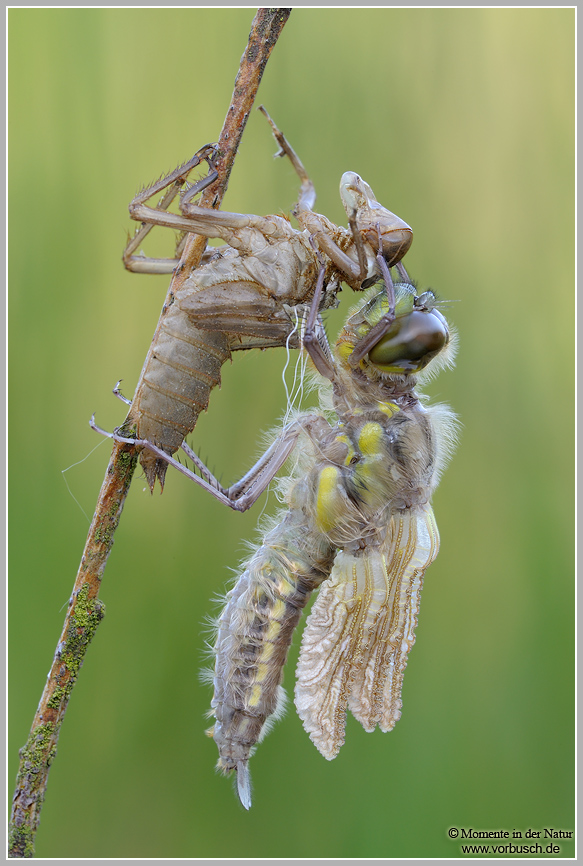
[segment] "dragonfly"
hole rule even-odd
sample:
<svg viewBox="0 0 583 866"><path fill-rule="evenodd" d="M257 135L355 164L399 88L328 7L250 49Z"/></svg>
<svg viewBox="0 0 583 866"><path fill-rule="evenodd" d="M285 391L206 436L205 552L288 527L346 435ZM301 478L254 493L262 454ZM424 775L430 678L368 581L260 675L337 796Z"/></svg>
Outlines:
<svg viewBox="0 0 583 866"><path fill-rule="evenodd" d="M355 172L347 172L341 177L340 194L348 219L348 229L337 225L313 210L316 199L315 187L295 151L261 105L280 148L278 156L288 156L302 184L294 212L299 228L294 228L286 217L232 213L199 207L193 199L216 180L216 145L205 145L191 159L137 194L128 207L132 218L141 224L122 255L126 268L137 273L169 273L178 267L187 234L192 233L224 241L222 247L207 247L201 266L192 271L171 300L146 360L129 417L121 428L162 448L163 458L144 448L139 458L151 491L158 479L163 488L168 463L165 456L174 454L194 428L200 412L207 409L212 389L220 384L221 369L233 351L284 346L298 347L297 329L298 311L311 304L320 271L324 268L320 310L335 306L342 281L359 292L375 274L380 239L387 266L398 266L412 243L412 230L408 224L378 203L370 186ZM141 243L156 225L180 232L174 258L149 258L140 252ZM206 162L209 174L194 184L188 182L192 171ZM169 210L178 196L180 213ZM154 207L148 201L162 193Z"/></svg>
<svg viewBox="0 0 583 866"><path fill-rule="evenodd" d="M454 365L456 337L431 289L420 293L412 281L393 278L378 240L377 279L349 316L332 350L318 323L327 270L322 264L305 324L303 344L321 379L321 406L295 414L278 433L268 450L241 480L225 489L186 443L182 447L195 465L192 471L153 443L116 437L140 445L172 465L230 508L242 512L255 503L286 462L290 471L277 482L283 506L226 596L215 630L212 713L215 720L210 733L219 750L218 769L225 774L235 773L239 799L246 810L252 806L249 761L257 745L284 710L283 672L292 638L303 610L314 590L319 590L303 632L295 688L295 707L311 740L326 759L334 759L344 742L347 711L367 730L391 731L401 715L403 674L415 636L424 573L439 551L439 535L431 504L432 495L456 443L457 419L447 405L430 405L417 387L441 369Z"/></svg>

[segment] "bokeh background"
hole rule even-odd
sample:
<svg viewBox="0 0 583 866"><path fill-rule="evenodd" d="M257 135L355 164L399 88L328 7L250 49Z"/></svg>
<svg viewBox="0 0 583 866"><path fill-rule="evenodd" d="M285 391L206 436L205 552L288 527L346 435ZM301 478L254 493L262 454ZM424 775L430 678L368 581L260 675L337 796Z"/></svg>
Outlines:
<svg viewBox="0 0 583 866"><path fill-rule="evenodd" d="M464 425L460 446L434 500L443 549L426 577L417 641L405 676L403 717L392 734L367 734L349 717L346 743L336 761L327 763L311 744L292 707L251 761L255 807L247 814L236 802L231 783L214 774L215 745L203 735L211 692L198 680L206 638L204 626L253 532L263 502L247 515L233 514L171 471L164 494L151 496L136 474L101 589L108 613L91 647L67 712L37 836L38 857L368 858L461 856L460 841L448 838L449 827L491 829L574 828L573 644L574 18L573 9L294 9L269 63L258 95L299 153L317 186L319 211L344 224L337 183L345 169L362 173L383 203L412 224L416 237L406 265L421 284L456 302L448 310L461 335L458 367L430 384L432 399L453 405ZM254 12L250 9L134 9L13 9L9 11L10 277L9 305L10 463L10 671L9 793L60 631L110 447L87 427L90 415L111 430L126 414L110 391L119 378L131 397L156 323L169 280L126 273L119 260L130 225L126 207L138 187L170 169L219 134ZM259 433L272 425L286 404L281 377L285 352L236 356L190 441L228 483L247 469L257 451ZM233 173L224 208L260 214L290 210L297 194L297 181L289 164L272 158L276 147L263 117L253 111ZM348 289L327 324L334 335L353 300ZM285 676L291 693L299 634ZM561 841L561 856L573 855L573 843Z"/></svg>

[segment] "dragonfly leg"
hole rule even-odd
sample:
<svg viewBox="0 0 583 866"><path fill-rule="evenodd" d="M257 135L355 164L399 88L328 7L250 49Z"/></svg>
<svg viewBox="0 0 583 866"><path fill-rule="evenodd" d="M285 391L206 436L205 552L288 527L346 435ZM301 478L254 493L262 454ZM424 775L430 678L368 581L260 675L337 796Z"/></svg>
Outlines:
<svg viewBox="0 0 583 866"><path fill-rule="evenodd" d="M167 226L183 232L188 231L189 225L185 225L183 218L167 210L183 188L191 171L204 160L208 162L209 172L207 176L193 185L190 189L194 195L200 193L217 179L217 172L214 165L217 152L217 145L205 145L188 161L157 181L145 188L136 195L130 204L129 209L132 218L142 223L128 243L122 257L125 267L130 271L142 273L171 273L178 263L184 242L183 238L179 239L174 258L153 258L134 253L155 225ZM146 203L150 198L163 190L166 191L155 208L147 207Z"/></svg>
<svg viewBox="0 0 583 866"><path fill-rule="evenodd" d="M199 471L201 475L192 474L191 478L197 482L222 502L237 511L244 511L251 507L268 486L288 458L296 443L302 428L301 424L295 421L283 428L278 437L247 473L243 477L228 488L222 487L218 481L202 461L184 441L181 447L183 451Z"/></svg>
<svg viewBox="0 0 583 866"><path fill-rule="evenodd" d="M263 106L259 106L258 110L262 112L270 124L274 136L280 147L276 157L287 156L301 181L299 198L293 212L303 229L308 229L320 248L346 277L353 288L360 288L359 282L365 279L367 272L366 258L362 238L356 227L351 225L359 259L358 265L339 247L334 239L333 234L341 231L325 218L313 211L316 199L315 187L301 161L283 134L278 128Z"/></svg>
<svg viewBox="0 0 583 866"><path fill-rule="evenodd" d="M198 475L155 444L147 440L121 436L118 432L108 432L98 426L92 416L89 423L93 430L117 442L124 443L147 449L207 491L223 504L237 511L245 511L251 507L268 486L288 458L295 445L302 428L310 419L303 418L303 422L293 422L285 427L277 438L252 468L239 481L227 488L223 487L202 461L184 441L181 447L184 452L202 474Z"/></svg>
<svg viewBox="0 0 583 866"><path fill-rule="evenodd" d="M394 285L387 262L383 255L383 249L380 223L377 227L379 242L379 251L377 255L377 261L385 286L389 309L380 320L355 347L349 357L349 364L355 367L388 331L395 320L395 294ZM403 266L402 270L407 274ZM397 264L400 273L402 272Z"/></svg>
<svg viewBox="0 0 583 866"><path fill-rule="evenodd" d="M358 211L354 210L348 218L349 226L351 230L355 246L357 252L360 271L359 277L363 282L366 278L368 273L368 267L363 238L359 230L358 231L356 216Z"/></svg>
<svg viewBox="0 0 583 866"><path fill-rule="evenodd" d="M301 161L283 134L278 128L262 104L258 108L266 118L271 126L272 132L281 149L275 155L275 157L288 157L301 182L300 194L298 202L296 206L298 210L313 210L316 199L316 194L314 185L307 173Z"/></svg>
<svg viewBox="0 0 583 866"><path fill-rule="evenodd" d="M404 282L410 283L411 281L403 263L400 260L395 266L401 277Z"/></svg>
<svg viewBox="0 0 583 866"><path fill-rule="evenodd" d="M140 247L145 238L155 226L153 221L149 223L143 222L128 242L121 257L125 268L133 272L144 273L170 273L178 262L178 258L154 258L135 253ZM157 210L166 211L178 193L183 182L182 180L175 180L157 205Z"/></svg>
<svg viewBox="0 0 583 866"><path fill-rule="evenodd" d="M113 394L119 399L127 405L131 405L132 401L127 398L121 393L120 386L122 380L119 380L116 384L113 390Z"/></svg>
<svg viewBox="0 0 583 866"><path fill-rule="evenodd" d="M305 324L302 342L317 370L326 378L333 380L335 371L331 352L321 320L318 314L320 302L323 290L326 266L321 254L316 249L316 254L320 262L320 266L316 286L307 319Z"/></svg>
<svg viewBox="0 0 583 866"><path fill-rule="evenodd" d="M247 214L240 214L200 207L190 201L201 192L200 184L195 184L182 193L180 203L181 217L173 214L169 214L167 225L213 238L221 238L228 243L233 243L233 234L239 229L252 228L271 239L275 239L281 236L281 226L268 217L264 217ZM289 233L287 229L284 237Z"/></svg>

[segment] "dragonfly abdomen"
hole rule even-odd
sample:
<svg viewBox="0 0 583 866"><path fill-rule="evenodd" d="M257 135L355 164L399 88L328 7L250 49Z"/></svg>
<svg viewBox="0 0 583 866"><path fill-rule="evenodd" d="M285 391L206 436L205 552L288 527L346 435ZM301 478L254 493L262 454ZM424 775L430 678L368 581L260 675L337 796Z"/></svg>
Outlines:
<svg viewBox="0 0 583 866"><path fill-rule="evenodd" d="M285 698L281 686L283 671L294 630L311 593L330 572L334 551L320 533L308 527L302 510L289 510L283 521L270 532L250 560L234 588L228 593L226 606L219 620L216 647L216 658L212 707L216 721L211 733L218 747L220 756L217 768L226 773L236 768L239 776L246 775L246 764L255 745L267 733L270 718L274 722L282 712ZM241 779L238 790L245 806L245 794L241 795Z"/></svg>

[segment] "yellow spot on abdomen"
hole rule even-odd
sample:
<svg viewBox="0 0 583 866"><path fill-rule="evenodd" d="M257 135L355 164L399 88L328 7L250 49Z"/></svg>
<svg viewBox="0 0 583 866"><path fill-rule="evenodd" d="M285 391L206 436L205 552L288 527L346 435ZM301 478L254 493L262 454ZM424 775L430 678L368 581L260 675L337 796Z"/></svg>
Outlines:
<svg viewBox="0 0 583 866"><path fill-rule="evenodd" d="M265 641L271 642L275 640L281 629L281 623L276 620L272 620L265 634Z"/></svg>
<svg viewBox="0 0 583 866"><path fill-rule="evenodd" d="M269 671L269 665L260 662L257 666L257 670L255 678L255 683L262 683L268 675ZM261 658L263 658L264 654L262 651ZM273 645L271 644L271 648L273 649Z"/></svg>
<svg viewBox="0 0 583 866"><path fill-rule="evenodd" d="M251 695L248 701L248 706L253 707L257 706L261 700L262 692L262 688L260 684L254 685L252 690Z"/></svg>
<svg viewBox="0 0 583 866"><path fill-rule="evenodd" d="M258 664L260 668L263 664L268 662L273 654L274 648L274 644L271 642L266 642L264 645L260 655Z"/></svg>

